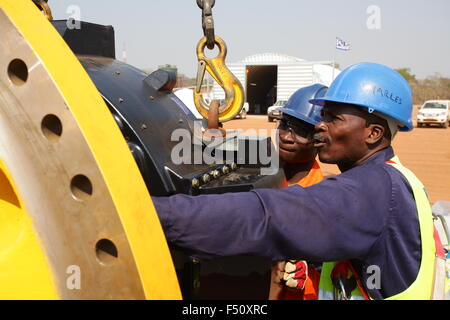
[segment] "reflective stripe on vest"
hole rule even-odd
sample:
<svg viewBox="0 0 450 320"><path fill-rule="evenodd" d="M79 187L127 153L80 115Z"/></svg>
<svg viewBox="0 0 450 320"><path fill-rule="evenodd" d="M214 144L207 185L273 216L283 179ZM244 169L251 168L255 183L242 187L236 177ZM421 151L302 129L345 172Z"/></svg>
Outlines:
<svg viewBox="0 0 450 320"><path fill-rule="evenodd" d="M434 230L431 208L423 185L413 173L408 169L402 166L398 158L395 156L387 163L400 171L407 181L412 189L417 209L420 229L421 241L421 263L417 277L413 283L406 289L402 292L386 299L388 300L426 300L431 299L433 288L434 269L436 250L433 234ZM334 290L331 278L331 272L335 264L334 262L323 263L321 277L319 285L319 299L329 300L334 298ZM357 287L352 293L352 299L363 299L361 291Z"/></svg>

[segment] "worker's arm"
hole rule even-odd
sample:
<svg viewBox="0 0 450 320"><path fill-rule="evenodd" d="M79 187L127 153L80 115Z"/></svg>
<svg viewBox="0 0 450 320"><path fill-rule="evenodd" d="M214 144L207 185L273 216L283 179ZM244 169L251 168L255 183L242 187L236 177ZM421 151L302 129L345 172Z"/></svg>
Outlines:
<svg viewBox="0 0 450 320"><path fill-rule="evenodd" d="M208 258L241 254L253 254L268 257L275 260L292 259L305 259L315 261L331 261L350 258L363 259L380 236L386 222L391 196L391 183L387 172L371 168L371 170L355 169L334 178L328 179L317 185L307 188L296 186L283 189L260 189L249 192L198 196L177 195L165 198L154 198L154 203L166 233L167 239L174 244L192 251L198 258ZM379 185L384 185L385 189L380 189ZM371 183L377 180L382 183Z"/></svg>

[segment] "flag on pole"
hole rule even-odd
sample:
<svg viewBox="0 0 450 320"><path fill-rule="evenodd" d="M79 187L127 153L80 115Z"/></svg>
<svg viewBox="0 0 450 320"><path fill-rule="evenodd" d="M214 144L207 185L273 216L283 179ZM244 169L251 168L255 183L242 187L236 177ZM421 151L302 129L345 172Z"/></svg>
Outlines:
<svg viewBox="0 0 450 320"><path fill-rule="evenodd" d="M350 50L350 44L341 39L337 37L336 38L336 49L347 51Z"/></svg>

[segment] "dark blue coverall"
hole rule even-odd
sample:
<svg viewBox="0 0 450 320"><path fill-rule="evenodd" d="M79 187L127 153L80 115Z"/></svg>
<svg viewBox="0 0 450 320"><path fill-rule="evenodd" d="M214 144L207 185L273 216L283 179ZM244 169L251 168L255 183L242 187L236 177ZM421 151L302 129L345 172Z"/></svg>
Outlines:
<svg viewBox="0 0 450 320"><path fill-rule="evenodd" d="M169 242L186 249L194 256L202 259L243 254L252 254L267 257L274 260L297 259L321 262L351 259L358 266L364 282L370 275L365 271L369 265L379 266L381 273L381 289L368 290L372 298L381 299L402 292L415 280L420 266L421 252L420 230L416 207L411 188L401 173L384 162L393 157L393 149L389 147L375 154L361 165L306 189L296 185L283 189L258 189L248 192L217 195L153 197L154 203Z"/></svg>

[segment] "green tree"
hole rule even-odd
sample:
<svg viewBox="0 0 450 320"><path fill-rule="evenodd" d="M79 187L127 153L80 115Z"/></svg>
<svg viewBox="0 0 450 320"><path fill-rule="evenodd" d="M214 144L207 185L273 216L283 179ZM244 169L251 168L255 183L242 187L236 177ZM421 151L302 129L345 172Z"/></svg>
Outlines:
<svg viewBox="0 0 450 320"><path fill-rule="evenodd" d="M413 93L413 98L414 104L421 104L427 100L437 99L450 100L450 78L445 78L438 74L423 79L419 79L410 83Z"/></svg>
<svg viewBox="0 0 450 320"><path fill-rule="evenodd" d="M411 73L411 69L409 68L401 68L397 69L394 69L403 76L408 82L415 81L416 81L415 75Z"/></svg>

